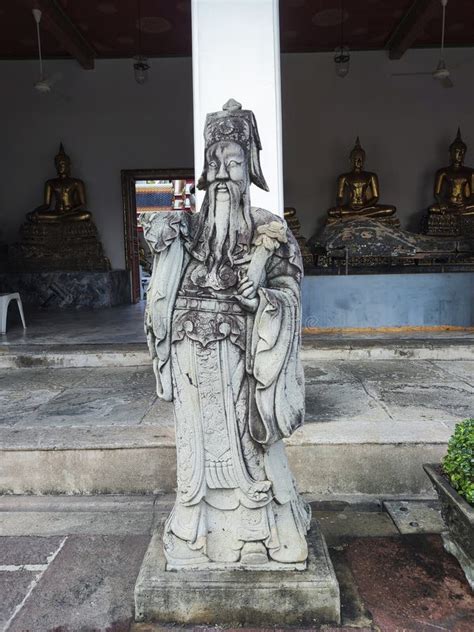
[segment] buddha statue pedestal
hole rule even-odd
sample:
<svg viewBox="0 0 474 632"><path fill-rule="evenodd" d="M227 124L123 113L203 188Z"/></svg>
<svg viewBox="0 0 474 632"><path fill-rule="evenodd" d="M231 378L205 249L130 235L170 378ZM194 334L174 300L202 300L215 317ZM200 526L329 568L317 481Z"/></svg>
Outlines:
<svg viewBox="0 0 474 632"><path fill-rule="evenodd" d="M111 269L109 260L105 257L95 224L90 220L73 222L43 223L25 222L20 229L21 241L10 249L9 258L9 268L16 271L49 271L53 270L68 271L106 271Z"/></svg>
<svg viewBox="0 0 474 632"><path fill-rule="evenodd" d="M474 215L464 215L460 213L447 213L443 214L439 213L429 213L426 220L424 232L429 236L474 238Z"/></svg>

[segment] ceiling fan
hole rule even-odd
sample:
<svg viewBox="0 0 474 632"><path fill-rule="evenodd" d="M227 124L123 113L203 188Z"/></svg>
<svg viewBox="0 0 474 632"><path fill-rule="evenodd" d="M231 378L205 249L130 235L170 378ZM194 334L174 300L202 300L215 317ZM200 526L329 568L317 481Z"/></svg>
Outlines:
<svg viewBox="0 0 474 632"><path fill-rule="evenodd" d="M441 84L445 88L452 88L454 84L452 83L450 72L446 65L444 58L445 21L446 15L446 7L448 0L441 0L442 10L442 25L441 36L440 57L436 68L430 72L417 72L397 73L393 73L392 76L430 76Z"/></svg>
<svg viewBox="0 0 474 632"><path fill-rule="evenodd" d="M62 75L60 73L56 73L48 77L44 73L41 44L40 25L42 14L41 10L34 8L32 11L36 24L38 47L39 66L40 72L40 78L34 85L35 90L39 93L43 94L50 93L52 88L57 81L60 80Z"/></svg>

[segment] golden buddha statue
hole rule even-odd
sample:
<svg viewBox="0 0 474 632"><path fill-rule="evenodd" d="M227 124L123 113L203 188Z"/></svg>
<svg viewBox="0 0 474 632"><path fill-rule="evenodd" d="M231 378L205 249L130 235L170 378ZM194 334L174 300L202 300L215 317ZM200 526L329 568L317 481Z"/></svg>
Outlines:
<svg viewBox="0 0 474 632"><path fill-rule="evenodd" d="M355 145L350 154L352 170L339 176L337 186L336 206L328 210L329 223L355 219L382 219L391 218L396 212L396 206L379 204L379 184L377 174L363 170L366 156L364 149L361 147L359 137L357 137ZM398 224L398 220L393 219L391 223Z"/></svg>
<svg viewBox="0 0 474 632"><path fill-rule="evenodd" d="M111 269L110 262L104 254L97 229L92 219L92 215L85 207L86 203L85 186L82 180L70 176L71 161L61 142L58 154L54 157L58 177L46 181L43 204L26 215L26 221L20 226L20 241L9 248L9 268L14 271L107 271Z"/></svg>
<svg viewBox="0 0 474 632"><path fill-rule="evenodd" d="M455 139L450 145L449 150L451 161L449 166L438 170L435 177L434 194L436 202L429 209L429 214L437 214L454 213L460 215L474 215L474 169L464 166L464 159L467 148L461 137L461 132L459 127Z"/></svg>
<svg viewBox="0 0 474 632"><path fill-rule="evenodd" d="M86 199L84 182L79 179L70 176L71 160L64 150L62 142L58 153L55 157L55 163L58 177L46 181L44 195L44 203L33 211L27 214L27 219L32 222L54 222L87 221L91 219L91 213L85 209Z"/></svg>

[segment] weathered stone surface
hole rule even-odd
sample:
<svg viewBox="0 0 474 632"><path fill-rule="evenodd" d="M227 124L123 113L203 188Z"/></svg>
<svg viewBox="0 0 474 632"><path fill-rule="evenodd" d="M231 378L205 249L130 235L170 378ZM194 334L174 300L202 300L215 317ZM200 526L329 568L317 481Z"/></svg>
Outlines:
<svg viewBox="0 0 474 632"><path fill-rule="evenodd" d="M17 608L19 608L24 597L38 573L26 571L9 572L0 570L0 630L10 629L7 626L14 615Z"/></svg>
<svg viewBox="0 0 474 632"><path fill-rule="evenodd" d="M231 98L220 111L207 114L205 126L205 156L200 188L207 190L199 213L166 212L142 213L139 219L145 239L153 255L153 273L147 293L145 330L156 379L156 393L161 400L173 402L176 431L177 473L177 499L164 528L164 550L169 569L247 569L251 567L303 568L309 552L305 536L310 524L311 511L298 492L282 440L292 435L304 422L304 378L300 355L302 259L298 244L284 220L273 212L250 206L250 183L268 190L259 163L260 141L254 114Z"/></svg>
<svg viewBox="0 0 474 632"><path fill-rule="evenodd" d="M340 622L340 603L339 588L323 537L316 522L313 522L309 540L310 550L307 569L303 571L215 571L211 570L170 572L165 570L166 564L160 531L155 532L148 549L135 586L135 618L139 621L158 621L164 623L251 625L309 625Z"/></svg>
<svg viewBox="0 0 474 632"><path fill-rule="evenodd" d="M9 632L23 632L27 630L113 630L119 632L126 632L129 628L133 614L132 596L135 579L150 536L136 535L126 536L73 536L69 537L60 553L44 574L39 585L35 589L9 628Z"/></svg>
<svg viewBox="0 0 474 632"><path fill-rule="evenodd" d="M36 390L6 391L0 390L0 425L7 426L12 426L23 421L28 422L36 413L39 407L55 398L60 392L59 390L41 389Z"/></svg>
<svg viewBox="0 0 474 632"><path fill-rule="evenodd" d="M385 501L384 506L391 517L400 533L405 534L430 533L440 533L446 529L440 513L440 506L438 501L434 500L410 500L408 501L402 500L400 501Z"/></svg>
<svg viewBox="0 0 474 632"><path fill-rule="evenodd" d="M38 537L32 534L29 530L25 530L21 533L8 537L5 533L3 522L4 514L3 510L0 505L2 526L0 528L0 534L2 537L1 544L0 565L12 565L16 566L29 565L46 565L50 556L58 549L63 537L57 536ZM22 512L18 512L18 523L20 523L22 518Z"/></svg>
<svg viewBox="0 0 474 632"><path fill-rule="evenodd" d="M0 273L0 292L19 291L25 306L39 307L43 310L72 309L94 309L114 306L130 302L130 288L129 273L126 269L100 272L66 272L62 271L48 272Z"/></svg>
<svg viewBox="0 0 474 632"><path fill-rule="evenodd" d="M139 397L133 392L133 388L119 391L114 389L86 388L74 387L60 394L43 406L39 407L33 419L24 418L21 425L31 425L32 422L50 426L59 425L96 425L100 424L113 425L129 425L138 424L150 407L153 400L153 393Z"/></svg>

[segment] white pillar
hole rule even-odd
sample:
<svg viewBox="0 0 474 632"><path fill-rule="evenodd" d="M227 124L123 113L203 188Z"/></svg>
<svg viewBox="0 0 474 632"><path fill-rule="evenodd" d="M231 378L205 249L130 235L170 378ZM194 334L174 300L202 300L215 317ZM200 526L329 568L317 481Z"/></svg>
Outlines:
<svg viewBox="0 0 474 632"><path fill-rule="evenodd" d="M260 155L263 173L271 192L265 192L253 185L251 189L252 205L261 207L283 216L283 189L281 110L280 52L278 0L192 0L192 44L193 66L194 150L196 179L200 176L203 165L204 148L203 133L206 113L218 111L229 98L233 98L242 104L242 108L253 110L256 118L263 149ZM197 209L202 201L202 196L197 198Z"/></svg>

